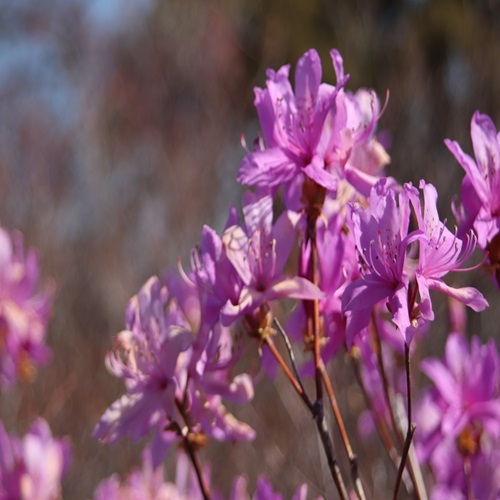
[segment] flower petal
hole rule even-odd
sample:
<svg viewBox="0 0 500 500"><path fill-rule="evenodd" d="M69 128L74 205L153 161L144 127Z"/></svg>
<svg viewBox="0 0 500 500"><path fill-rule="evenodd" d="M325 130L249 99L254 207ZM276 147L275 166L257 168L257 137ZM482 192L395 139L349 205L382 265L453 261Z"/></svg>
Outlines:
<svg viewBox="0 0 500 500"><path fill-rule="evenodd" d="M427 283L430 289L438 290L456 299L470 307L475 311L481 311L485 309L489 306L488 302L478 290L472 287L454 288L449 286L439 279L427 278Z"/></svg>
<svg viewBox="0 0 500 500"><path fill-rule="evenodd" d="M246 155L241 162L239 171L237 177L237 181L243 184L261 187L270 187L277 186L290 180L296 175L298 168L296 162L286 154L284 150L278 147L274 147L263 151L256 151Z"/></svg>

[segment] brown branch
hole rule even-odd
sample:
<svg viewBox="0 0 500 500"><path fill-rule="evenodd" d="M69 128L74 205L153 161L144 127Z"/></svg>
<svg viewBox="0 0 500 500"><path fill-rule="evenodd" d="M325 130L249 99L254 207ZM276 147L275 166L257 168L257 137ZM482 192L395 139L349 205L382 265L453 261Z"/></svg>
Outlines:
<svg viewBox="0 0 500 500"><path fill-rule="evenodd" d="M268 347L296 391L308 408L315 421L326 456L329 469L340 496L342 500L348 500L349 497L336 459L332 442L326 426L324 411L322 400L312 403L300 382L293 375L274 344L270 336L264 337L264 345Z"/></svg>
<svg viewBox="0 0 500 500"><path fill-rule="evenodd" d="M185 428L179 429L181 435L182 435L185 447L189 456L197 477L201 492L204 500L210 500L211 497L209 488L204 478L201 464L194 448L190 440L190 432L188 420L181 403L176 399L175 401L176 405L186 424Z"/></svg>
<svg viewBox="0 0 500 500"><path fill-rule="evenodd" d="M271 337L267 335L264 339L264 345L267 346L274 357L291 383L293 387L297 393L301 398L311 412L315 411L314 410L314 405L305 391L302 383L297 380L291 372L281 355L277 349Z"/></svg>
<svg viewBox="0 0 500 500"><path fill-rule="evenodd" d="M409 450L410 448L412 439L416 428L415 424L410 424L408 430L405 441L401 458L400 466L399 466L397 478L394 491L393 500L396 500L398 496L401 481L406 464Z"/></svg>
<svg viewBox="0 0 500 500"><path fill-rule="evenodd" d="M342 417L336 399L334 391L323 362L321 360L321 368L322 378L326 388L334 415L341 434L343 444L349 460L351 473L351 477L357 495L360 500L366 500L366 498L358 470L358 459L356 454L354 453L348 437Z"/></svg>
<svg viewBox="0 0 500 500"><path fill-rule="evenodd" d="M407 414L408 426L405 440L396 482L393 499L396 500L398 495L400 485L403 472L406 466L407 459L412 440L416 427L412 422L412 391L410 367L410 349L408 343L405 341L405 364L407 388Z"/></svg>

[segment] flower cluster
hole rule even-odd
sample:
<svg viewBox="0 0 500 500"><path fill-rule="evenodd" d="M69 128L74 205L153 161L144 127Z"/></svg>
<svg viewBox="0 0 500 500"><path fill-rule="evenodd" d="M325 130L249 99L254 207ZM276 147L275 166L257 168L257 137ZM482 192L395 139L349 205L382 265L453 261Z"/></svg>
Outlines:
<svg viewBox="0 0 500 500"><path fill-rule="evenodd" d="M224 402L247 404L253 396L254 377L238 371L240 356L255 343L242 341L241 331L256 341L264 370L272 376L280 365L316 422L339 495L347 497L335 467L323 413L322 384L326 387L341 432L345 432L325 366L344 348L352 359L372 419L390 455L401 471L409 454L409 471L414 488L420 488L412 444L410 353L435 318L432 293L439 292L479 313L489 305L482 293L471 286L457 288L444 281L449 272L476 269L464 267L478 246L489 251L490 265L496 265L494 250L498 233L498 138L490 119L476 112L473 119L473 139L477 165L449 140L448 146L465 168L461 209L455 209L459 226L452 232L437 211L437 188L421 179L418 187L383 175L390 158L375 133L382 110L374 91L362 89L353 93L348 90L341 55L334 49L330 53L337 80L335 86L323 83L321 63L316 50L309 50L299 60L292 89L289 66L267 72L266 89L255 88L255 101L263 136L255 140L240 164L237 180L251 189L243 195L241 219L233 206L221 235L208 226L203 227L200 244L191 253L191 269L150 278L128 305L125 330L117 335L115 349L106 356L108 371L125 382L126 393L108 408L95 428L94 437L111 444L126 436L134 440L152 433L151 458L145 459L143 472L136 472L121 485L115 476L100 485L95 498L126 498L136 491L147 491L150 496L208 497L208 487L195 454L208 438L233 441L253 439L255 431L228 412ZM497 396L498 360L492 344L483 350L474 340L470 353L460 336L450 335L445 364L427 359L421 366L437 387L424 398L421 435L417 440L421 460L430 463L438 480L434 493L444 495L463 487L463 480L475 495L496 491L496 480L491 479L491 487L477 484L478 472L495 466L498 453L493 451L500 433ZM173 442L189 454L201 489L165 483L159 466ZM273 339L276 332L303 344L306 360L300 369L295 364L292 346L287 346L294 373L287 366ZM318 400L312 403L299 377L314 374ZM280 498L264 480L259 481L254 498ZM249 498L243 478L235 481L233 498ZM353 473L353 487L360 499L364 497L361 482ZM275 316L290 312L284 331ZM344 446L351 462L352 452L343 434ZM450 455L449 465L441 467L441 458ZM405 355L406 373L401 370L400 356ZM305 488L300 488L295 498L305 498ZM409 426L404 436L404 420Z"/></svg>

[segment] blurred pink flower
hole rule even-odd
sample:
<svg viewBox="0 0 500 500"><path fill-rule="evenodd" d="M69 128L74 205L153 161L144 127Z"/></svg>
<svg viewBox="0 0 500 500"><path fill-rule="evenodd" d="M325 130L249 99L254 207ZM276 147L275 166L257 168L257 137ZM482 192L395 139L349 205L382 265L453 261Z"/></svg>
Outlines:
<svg viewBox="0 0 500 500"><path fill-rule="evenodd" d="M445 492L456 491L461 494L460 498L467 498L467 481L464 471L465 461L470 462L469 482L475 498L496 498L500 491L500 477L497 472L500 465L500 456L498 452L500 441L500 393L499 389L500 375L499 357L493 340L483 346L477 337L473 337L470 345L463 334L451 333L447 340L444 360L426 359L421 363L421 369L432 381L433 387L424 393L417 407L417 422L419 431L416 435L417 452L421 461L430 463L437 480L437 486L433 491L432 498L447 498Z"/></svg>
<svg viewBox="0 0 500 500"><path fill-rule="evenodd" d="M128 392L113 403L104 414L94 430L94 437L104 442L112 443L127 435L132 439L137 439L145 435L166 416L171 419L176 412L175 405L176 391L187 368L186 363L180 355L190 347L194 340L192 333L183 322L175 303L168 306L168 293L166 287L162 287L158 279L154 276L143 286L138 295L131 299L128 305L126 323L127 329L117 335L117 347L106 356L106 363L109 371L116 376L124 379Z"/></svg>
<svg viewBox="0 0 500 500"><path fill-rule="evenodd" d="M50 352L45 343L46 332L52 297L52 291L48 289L38 292L39 278L39 269L37 256L34 249L24 253L22 237L19 233L15 233L11 236L5 229L0 228L0 387L6 388L12 385L18 378L24 381L29 381L34 377L36 366L45 364L48 360Z"/></svg>
<svg viewBox="0 0 500 500"><path fill-rule="evenodd" d="M22 439L7 435L0 421L0 498L16 498L28 500L51 500L61 497L61 480L69 466L70 458L69 443L64 439L54 439L48 425L43 419L39 418L30 428Z"/></svg>
<svg viewBox="0 0 500 500"><path fill-rule="evenodd" d="M94 429L94 437L105 443L114 443L126 435L137 440L153 430L153 466L157 466L163 459L172 443L185 437L183 431L188 423L190 433L200 434L220 440L252 440L256 433L249 426L239 421L226 410L222 403L222 398L238 404L247 403L253 396L253 384L249 375L243 374L232 377L230 371L235 362L229 331L218 323L206 331L202 341L193 331L198 325L190 325L180 305L189 305L189 310L200 307L199 299L194 296L185 301L187 294L183 293L180 302L169 294L166 286L162 286L158 278L153 277L143 286L138 295L130 300L127 310L126 327L117 337L118 348L106 356L106 363L111 373L124 380L128 392L110 406Z"/></svg>
<svg viewBox="0 0 500 500"><path fill-rule="evenodd" d="M464 334L451 333L447 341L444 361L432 358L426 359L421 363L421 369L433 382L434 387L423 395L425 402L418 413L420 422L419 447L419 455L424 461L432 454L436 446L445 438L451 438L459 440L462 433L473 433L477 428L495 438L500 438L500 425L499 358L494 342L482 345L477 337L473 337L470 348ZM480 446L479 440L475 445Z"/></svg>

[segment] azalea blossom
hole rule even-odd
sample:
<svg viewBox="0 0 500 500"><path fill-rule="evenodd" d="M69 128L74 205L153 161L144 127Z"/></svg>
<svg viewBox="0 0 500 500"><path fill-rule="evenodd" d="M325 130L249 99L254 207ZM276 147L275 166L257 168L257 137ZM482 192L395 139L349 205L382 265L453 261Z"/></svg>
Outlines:
<svg viewBox="0 0 500 500"><path fill-rule="evenodd" d="M464 263L468 261L476 247L476 237L472 232L465 236L463 240L459 239L456 234L451 233L444 223L440 219L437 210L437 192L434 186L422 180L420 184L424 198L424 206L421 207L418 191L410 184L405 184L405 190L413 205L419 228L424 234L426 238L419 238L420 249L418 263L415 272L415 277L421 299L420 304L420 312L426 320L430 321L434 319L430 295L430 289L440 291L472 308L476 311L483 311L489 304L480 292L473 287L455 288L449 286L441 278L451 271L458 270Z"/></svg>
<svg viewBox="0 0 500 500"><path fill-rule="evenodd" d="M107 355L106 361L109 371L116 376L124 379L128 392L114 403L105 413L94 431L94 437L109 443L115 442L124 435L129 435L133 440L143 436L166 416L171 418L176 414L175 395L186 367L186 360L180 355L190 347L194 339L187 325L183 324L183 320L174 304L168 309L168 293L155 276L144 285L139 294L130 300L127 310L126 329L117 336L117 347Z"/></svg>
<svg viewBox="0 0 500 500"><path fill-rule="evenodd" d="M407 250L410 244L422 236L421 230L408 233L409 219L409 204L407 198L401 194L397 205L394 190L387 187L386 179L382 178L372 189L370 197L370 211L358 206L352 207L351 212L352 229L359 257L361 277L348 286L343 295L343 310L347 315L346 341L350 349L354 337L369 325L373 308L379 301L386 300L394 321L409 344L415 327L411 320L408 300L410 277L405 267Z"/></svg>
<svg viewBox="0 0 500 500"><path fill-rule="evenodd" d="M243 201L244 227L237 225L228 228L224 233L222 239L227 256L239 275L243 283L238 302L234 303L229 300L221 311L221 321L228 326L239 317L256 309L264 303L286 297L311 300L324 296L320 290L307 279L300 277L289 278L283 275L283 269L290 254L296 237L295 228L299 215L289 211L284 212L273 225L272 197L268 194L261 194L246 192Z"/></svg>
<svg viewBox="0 0 500 500"><path fill-rule="evenodd" d="M221 310L228 300L232 302L237 302L243 284L241 279L225 252L222 240L213 229L205 225L203 229L200 247L194 250L191 257L192 267L200 297L200 306L202 317L201 321L211 328L219 319ZM238 225L238 218L235 210L231 209L225 229Z"/></svg>
<svg viewBox="0 0 500 500"><path fill-rule="evenodd" d="M255 88L255 103L266 143L248 153L242 161L237 179L241 183L258 187L275 188L285 184L285 199L289 207L296 209L305 177L330 192L336 192L339 179L345 179L366 195L378 176L379 171L389 160L383 148L373 137L375 125L379 117L379 102L372 91L361 91L354 96L342 90L348 78L344 75L342 56L334 49L330 53L337 78L337 86L321 83L322 75L321 61L316 51L312 48L300 58L296 66L294 92L289 81L290 65L284 66L276 72L268 69L267 89Z"/></svg>
<svg viewBox="0 0 500 500"><path fill-rule="evenodd" d="M470 478L476 498L494 498L500 490L500 477L497 472L500 462L498 447L500 443L500 393L499 389L500 375L499 357L493 340L483 346L477 337L473 337L470 345L463 334L453 333L447 339L444 361L433 358L422 360L421 369L433 383L433 387L423 395L417 410L417 421L420 432L416 434L418 455L421 461L429 461L438 479L438 492L456 488L464 494L467 492L464 471L464 461L470 461Z"/></svg>
<svg viewBox="0 0 500 500"><path fill-rule="evenodd" d="M46 345L45 340L52 298L52 293L50 289L39 291L39 267L37 255L34 250L24 251L22 237L19 233L10 234L4 229L0 227L0 387L8 388L18 379L29 382L34 377L37 366L43 365L49 360L50 350Z"/></svg>
<svg viewBox="0 0 500 500"><path fill-rule="evenodd" d="M106 443L113 443L126 435L135 440L153 431L153 466L157 466L165 456L172 443L186 437L182 431L189 419L189 431L197 435L203 434L221 440L253 439L255 433L250 427L234 418L222 405L222 398L241 404L248 402L253 396L253 385L249 376L244 374L231 377L232 357L231 341L227 330L217 324L209 330L201 348L195 351L198 340L175 297L170 297L167 288L154 276L143 286L138 295L133 297L128 305L126 323L127 329L117 335L117 348L107 355L106 362L111 373L124 380L128 392L110 406L94 429L94 437Z"/></svg>
<svg viewBox="0 0 500 500"><path fill-rule="evenodd" d="M472 226L477 234L479 246L484 249L487 245L500 231L500 137L492 121L488 116L476 111L471 119L471 135L476 162L463 151L457 142L448 139L444 142L466 172L462 187L462 202L465 213L464 218L465 230Z"/></svg>
<svg viewBox="0 0 500 500"><path fill-rule="evenodd" d="M163 465L154 467L150 448L146 448L142 455L142 468L135 468L127 477L122 480L115 474L99 483L94 493L94 500L169 500L173 499L184 500L202 500L202 496L195 472L184 453L178 453L176 465L176 483L165 481ZM209 478L208 474L204 470L204 477ZM219 499L219 494L214 497Z"/></svg>
<svg viewBox="0 0 500 500"><path fill-rule="evenodd" d="M343 310L348 314L347 341L350 347L354 336L368 326L374 305L385 299L393 321L409 345L417 328L423 327L425 323L434 319L430 290L440 291L462 302L476 311L484 310L489 304L481 293L473 287L454 288L446 284L442 279L448 272L457 270L471 257L476 245L475 235L471 234L463 241L449 231L439 217L437 210L437 192L433 186L422 181L420 185L424 196L424 206L420 204L419 191L410 184L406 184L399 196L399 202L397 206L394 190L387 187L386 179L382 179L372 188L369 210L355 205L351 210L352 227L360 261L361 278L348 286L343 297ZM417 219L418 229L408 233L411 206ZM412 244L417 242L419 246L418 260L414 258L414 249Z"/></svg>
<svg viewBox="0 0 500 500"><path fill-rule="evenodd" d="M7 435L0 421L0 498L28 500L51 500L61 497L61 480L69 467L70 457L69 444L66 439L54 439L48 425L43 419L39 418L33 424L23 438Z"/></svg>
<svg viewBox="0 0 500 500"><path fill-rule="evenodd" d="M499 377L500 373L498 354L493 340L483 346L477 337L473 337L470 348L464 335L455 333L448 336L444 361L432 358L422 361L421 370L430 378L434 385L423 413L425 420L422 430L424 438L420 447L422 457L427 457L439 441L445 437L457 438L464 430L471 429L479 423L483 430L495 437L500 437L500 406Z"/></svg>

